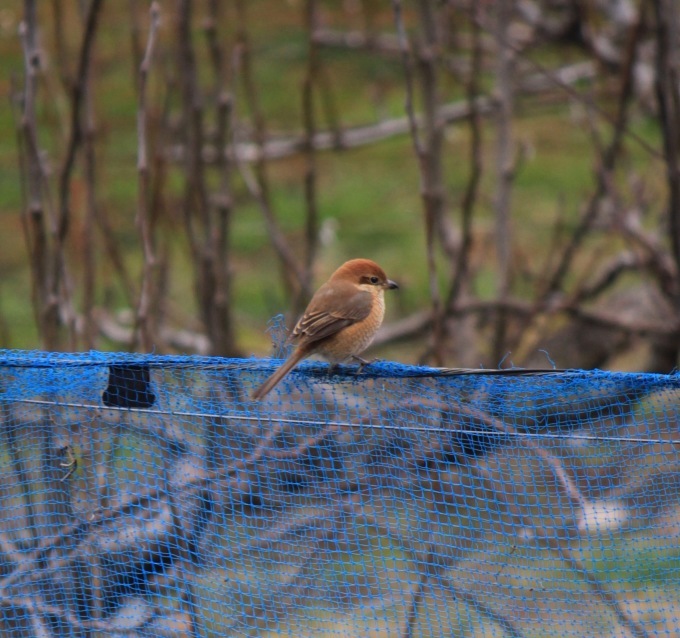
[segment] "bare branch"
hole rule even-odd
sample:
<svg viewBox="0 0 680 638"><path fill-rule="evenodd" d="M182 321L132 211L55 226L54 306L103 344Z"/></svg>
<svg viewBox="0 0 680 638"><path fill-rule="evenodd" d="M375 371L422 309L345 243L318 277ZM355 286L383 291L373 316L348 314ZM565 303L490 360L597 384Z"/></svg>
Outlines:
<svg viewBox="0 0 680 638"><path fill-rule="evenodd" d="M137 119L138 149L137 167L138 175L137 222L140 233L144 258L141 288L136 313L136 339L143 350L147 351L153 348L154 344L153 316L152 307L154 275L157 265L153 243L150 218L148 209L150 198L147 124L148 120L147 93L147 81L153 58L160 18L160 4L154 1L150 8L150 20L146 51L139 70L139 89Z"/></svg>
<svg viewBox="0 0 680 638"><path fill-rule="evenodd" d="M314 150L334 150L361 147L386 140L409 133L411 125L408 116L383 120L375 124L336 128L325 131L316 131L313 137ZM262 160L276 160L303 153L307 143L304 135L290 135L267 139L261 144L235 140L224 152L233 160L243 163L255 163ZM471 116L470 100L462 100L438 106L436 118L443 125L449 125L465 121ZM576 83L594 78L595 68L589 61L565 66L551 72L554 76L563 78L566 83ZM518 90L531 93L542 93L553 89L554 85L541 74L528 76L520 82ZM472 105L477 116L489 115L495 112L495 102L491 96L475 95ZM170 161L183 162L186 151L182 145L175 145L165 150ZM220 152L219 147L207 146L203 149L204 161L208 163L216 162ZM424 128L424 115L415 112L415 119L418 129Z"/></svg>
<svg viewBox="0 0 680 638"><path fill-rule="evenodd" d="M510 221L512 184L514 180L514 156L512 136L512 120L514 104L514 52L508 45L508 32L513 12L513 0L501 0L496 4L494 31L498 48L495 81L497 96L495 171L496 183L494 198L495 230L495 240L497 260L497 297L502 302L506 299L510 291L512 278L511 265L512 235ZM505 355L507 322L502 308L496 317L493 343L491 356L494 361L501 361Z"/></svg>
<svg viewBox="0 0 680 638"><path fill-rule="evenodd" d="M269 193L269 185L264 150L267 138L267 133L264 118L260 109L258 95L253 77L249 37L247 27L246 0L237 0L238 26L237 40L240 52L240 69L246 97L254 122L255 145L257 150L254 162L255 166L254 176L243 167L243 163L237 155L235 159L251 194L259 205L262 212L269 237L283 268L284 283L294 298L304 286L305 274L275 217Z"/></svg>
<svg viewBox="0 0 680 638"><path fill-rule="evenodd" d="M674 3L663 0L653 0L656 19L656 89L660 118L662 127L668 190L668 214L671 250L675 264L676 273L680 273L680 88L680 40L677 35L680 24ZM676 306L680 313L680 281L675 279L673 295Z"/></svg>
<svg viewBox="0 0 680 638"><path fill-rule="evenodd" d="M219 174L219 186L211 204L215 212L216 219L212 220L209 240L210 268L212 285L206 287L203 312L212 344L212 353L225 356L239 356L239 351L236 342L233 308L231 261L231 231L233 212L233 198L231 184L233 165L225 153L220 153L217 158L216 167ZM218 24L222 23L220 10L223 5L219 0L212 0L209 4L209 14L204 26L214 77L214 96L216 108L216 120L215 143L218 148L226 148L232 136L233 112L233 96L231 91L229 71L218 30Z"/></svg>
<svg viewBox="0 0 680 638"><path fill-rule="evenodd" d="M680 334L680 321L670 325L663 322L651 320L644 321L624 319L615 313L602 310L587 310L581 307L559 302L547 308L542 312L549 312L551 316L557 316L561 313L577 318L587 324L619 330L629 334L644 337L664 337L677 338ZM488 301L471 299L458 301L453 310L458 318L472 314L486 320L493 317L502 309L507 315L525 321L543 316L537 313L537 308L532 302L510 297L502 302L495 300ZM378 333L374 341L374 345L382 345L421 336L430 329L432 322L432 314L431 310L417 312L403 319L384 326Z"/></svg>
<svg viewBox="0 0 680 638"><path fill-rule="evenodd" d="M88 8L83 39L80 50L78 63L71 92L71 111L70 134L67 144L67 148L58 179L59 204L56 226L53 230L54 240L52 259L53 278L52 283L50 317L56 327L64 319L69 330L69 348L76 349L75 313L72 307L72 292L65 254L65 244L72 215L71 206L71 183L76 157L83 140L85 127L83 119L83 110L86 100L87 84L91 77L90 68L93 57L93 47L103 0L92 0Z"/></svg>
<svg viewBox="0 0 680 638"><path fill-rule="evenodd" d="M517 55L522 57L522 61L532 68L536 69L541 76L561 89L571 98L580 103L585 102L583 97L571 82L566 82L564 77L553 73L543 64L537 61L534 56L523 55L523 47L509 40L505 43ZM604 108L593 104L593 109L602 120L612 125L615 130L622 126L620 133L634 141L653 158L662 159L661 153L644 139L628 127L626 123L621 124L617 117L612 117ZM494 29L478 16L480 26L486 31L493 33ZM642 24L638 17L637 25Z"/></svg>
<svg viewBox="0 0 680 638"><path fill-rule="evenodd" d="M20 24L19 31L24 57L24 89L22 99L19 134L24 192L25 205L22 223L31 265L31 273L33 304L39 333L47 348L54 342L48 335L48 325L45 310L49 285L47 263L49 246L47 228L53 221L54 214L48 199L48 183L46 171L41 158L36 117L36 99L38 74L40 70L42 53L39 47L38 38L37 10L35 0L27 0L25 4L25 20Z"/></svg>
<svg viewBox="0 0 680 638"><path fill-rule="evenodd" d="M461 239L450 287L445 302L445 310L448 315L456 302L461 291L468 285L469 267L469 255L472 244L472 220L482 173L482 141L481 116L477 106L477 97L479 92L478 79L481 74L481 62L482 54L480 32L477 20L471 19L472 34L471 67L466 86L467 100L469 107L470 151L469 159L470 173L466 186L461 204ZM480 7L476 3L471 5L469 11L478 11Z"/></svg>
<svg viewBox="0 0 680 638"><path fill-rule="evenodd" d="M573 233L550 280L547 284L544 295L548 296L556 292L561 286L564 278L569 270L576 253L587 235L596 217L602 200L608 191L608 181L620 157L620 151L626 130L628 115L628 107L632 98L633 77L634 63L640 36L642 31L643 17L641 12L631 34L628 61L623 70L622 89L620 94L612 139L603 153L601 164L597 173L597 181L595 191L589 200L578 226Z"/></svg>
<svg viewBox="0 0 680 638"><path fill-rule="evenodd" d="M314 111L314 90L318 83L320 64L319 52L313 36L318 18L316 0L306 0L305 11L305 20L308 33L308 44L307 67L302 89L303 115L303 120L305 135L305 154L304 187L306 211L305 236L306 247L302 287L295 306L295 316L299 315L313 292L313 269L318 249L319 235L319 219L317 191L317 175L316 156L313 142L316 130L316 125Z"/></svg>
<svg viewBox="0 0 680 638"><path fill-rule="evenodd" d="M83 120L83 150L85 186L86 192L86 208L84 216L82 234L83 292L82 310L83 324L79 331L83 338L85 347L92 350L95 346L95 333L96 329L93 319L93 314L95 299L96 277L96 256L94 231L96 222L99 216L97 198L97 179L95 145L95 132L94 93L92 85L92 75L90 65L87 69L88 75L84 83L83 105L84 111Z"/></svg>
<svg viewBox="0 0 680 638"><path fill-rule="evenodd" d="M416 120L414 102L414 73L402 13L401 0L392 0L393 11L402 54L406 90L405 105L413 147L418 161L423 208L426 243L426 257L428 269L428 281L433 320L431 353L437 365L443 365L443 322L435 252L435 237L444 208L444 193L441 157L443 138L443 127L436 117L439 102L436 71L433 60L429 58L422 61L419 68L421 74L424 114L425 135L423 140ZM418 5L425 38L429 46L435 47L437 42L435 17L432 12L432 4L426 0L421 0Z"/></svg>

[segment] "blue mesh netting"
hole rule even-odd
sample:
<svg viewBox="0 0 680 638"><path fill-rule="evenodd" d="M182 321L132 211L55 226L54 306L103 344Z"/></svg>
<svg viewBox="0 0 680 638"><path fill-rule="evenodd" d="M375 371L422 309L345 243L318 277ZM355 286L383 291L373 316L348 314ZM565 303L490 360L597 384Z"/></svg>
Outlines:
<svg viewBox="0 0 680 638"><path fill-rule="evenodd" d="M305 363L259 405L248 396L273 368L272 361L86 353L66 354L0 351L0 636L157 636L332 636L336 637L495 636L680 636L680 376L576 371L540 374L448 374L432 369L375 362L358 378L345 373L328 376L325 364Z"/></svg>

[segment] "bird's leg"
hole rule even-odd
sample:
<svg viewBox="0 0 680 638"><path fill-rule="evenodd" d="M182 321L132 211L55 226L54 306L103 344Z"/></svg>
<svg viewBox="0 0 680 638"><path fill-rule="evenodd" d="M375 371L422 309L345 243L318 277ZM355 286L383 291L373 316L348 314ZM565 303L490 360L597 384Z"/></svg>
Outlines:
<svg viewBox="0 0 680 638"><path fill-rule="evenodd" d="M336 363L330 363L329 366L327 373L330 376L334 374L335 374L338 364Z"/></svg>
<svg viewBox="0 0 680 638"><path fill-rule="evenodd" d="M351 358L360 364L354 374L361 374L361 373L365 367L371 364L377 360L376 357L370 360L366 360L356 355L352 355Z"/></svg>

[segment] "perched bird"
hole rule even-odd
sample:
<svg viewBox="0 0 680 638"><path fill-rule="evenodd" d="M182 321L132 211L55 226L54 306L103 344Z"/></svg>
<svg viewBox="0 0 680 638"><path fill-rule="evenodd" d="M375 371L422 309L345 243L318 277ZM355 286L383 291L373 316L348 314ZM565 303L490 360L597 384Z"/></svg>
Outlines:
<svg viewBox="0 0 680 638"><path fill-rule="evenodd" d="M302 360L316 353L334 364L354 359L364 365L368 363L358 356L370 345L383 320L385 307L384 302L384 290L399 288L396 283L388 279L384 271L375 262L365 259L354 259L345 263L336 270L327 282L318 289L294 329L289 339L297 347L287 359L253 394L253 399L258 400L265 396Z"/></svg>

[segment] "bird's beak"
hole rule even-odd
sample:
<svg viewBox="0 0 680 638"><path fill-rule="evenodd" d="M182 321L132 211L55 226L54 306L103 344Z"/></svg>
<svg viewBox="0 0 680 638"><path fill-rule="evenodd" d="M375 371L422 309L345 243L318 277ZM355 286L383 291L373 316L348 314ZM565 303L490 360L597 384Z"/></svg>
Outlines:
<svg viewBox="0 0 680 638"><path fill-rule="evenodd" d="M391 280L387 280L385 287L389 289L398 289L399 287L397 283Z"/></svg>

